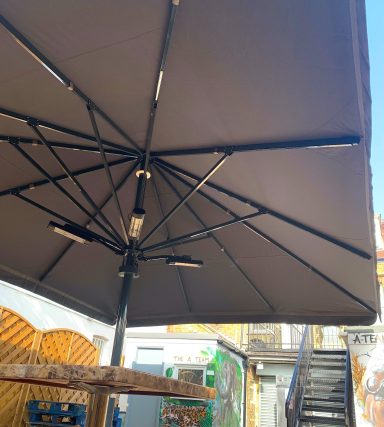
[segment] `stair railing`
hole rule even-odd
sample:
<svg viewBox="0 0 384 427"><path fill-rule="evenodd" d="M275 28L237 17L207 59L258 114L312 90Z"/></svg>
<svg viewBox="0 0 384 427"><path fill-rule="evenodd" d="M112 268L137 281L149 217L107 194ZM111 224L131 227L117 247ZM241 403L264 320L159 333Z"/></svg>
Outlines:
<svg viewBox="0 0 384 427"><path fill-rule="evenodd" d="M344 394L344 398L345 418L347 427L356 427L355 421L354 410L354 396L353 389L352 374L349 349L346 353L346 362Z"/></svg>
<svg viewBox="0 0 384 427"><path fill-rule="evenodd" d="M287 427L298 427L299 421L300 413L304 396L305 385L307 380L313 349L312 327L307 325L305 328L299 352L286 401L285 410L287 421Z"/></svg>

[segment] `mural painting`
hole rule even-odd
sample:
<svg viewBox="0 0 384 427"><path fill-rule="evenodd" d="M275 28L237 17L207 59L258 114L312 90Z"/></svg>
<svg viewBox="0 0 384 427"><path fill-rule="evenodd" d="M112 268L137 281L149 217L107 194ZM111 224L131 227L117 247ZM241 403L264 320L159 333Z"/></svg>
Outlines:
<svg viewBox="0 0 384 427"><path fill-rule="evenodd" d="M227 351L218 348L210 364L215 372L214 383L217 392L213 416L213 427L241 427L242 384L242 372L241 367L237 360Z"/></svg>
<svg viewBox="0 0 384 427"><path fill-rule="evenodd" d="M355 333L348 336L350 351L354 394L356 427L378 427L384 426L384 333Z"/></svg>
<svg viewBox="0 0 384 427"><path fill-rule="evenodd" d="M242 384L242 370L238 361L233 357L229 351L219 348L209 348L205 351L201 351L201 356L210 361L206 366L206 386L215 387L217 394L215 402L205 402L197 400L192 400L168 398L163 398L160 413L160 427L241 427L241 418L242 396L243 391ZM168 368L166 372L166 377L175 377L173 368Z"/></svg>

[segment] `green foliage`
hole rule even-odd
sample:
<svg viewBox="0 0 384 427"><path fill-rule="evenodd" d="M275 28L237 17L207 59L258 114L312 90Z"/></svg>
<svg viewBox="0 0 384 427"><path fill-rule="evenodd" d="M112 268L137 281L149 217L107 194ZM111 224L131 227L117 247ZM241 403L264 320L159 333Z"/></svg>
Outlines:
<svg viewBox="0 0 384 427"><path fill-rule="evenodd" d="M174 368L170 367L166 369L165 376L168 378L172 378L173 376Z"/></svg>

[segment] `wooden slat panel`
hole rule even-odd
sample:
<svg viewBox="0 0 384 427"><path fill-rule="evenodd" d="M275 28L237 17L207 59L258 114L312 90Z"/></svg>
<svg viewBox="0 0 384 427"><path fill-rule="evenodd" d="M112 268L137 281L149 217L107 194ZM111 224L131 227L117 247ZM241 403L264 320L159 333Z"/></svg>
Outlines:
<svg viewBox="0 0 384 427"><path fill-rule="evenodd" d="M16 313L4 307L1 307L0 316L0 363L27 363L31 362L32 346L37 332L35 328L28 322ZM0 427L7 427L15 425L14 422L18 415L17 408L25 403L25 396L22 392L29 386L21 384L11 384L2 383L0 386ZM17 426L20 427L20 421Z"/></svg>
<svg viewBox="0 0 384 427"><path fill-rule="evenodd" d="M74 331L63 329L58 329L46 331L39 331L25 319L18 314L7 308L0 306L0 364L69 364L98 365L98 350L88 339ZM36 384L32 385L16 383L0 382L0 427L21 427L23 420L27 422L26 401L33 399L40 400L67 401L75 403L88 403L88 394L83 391L61 389L54 385L50 387Z"/></svg>

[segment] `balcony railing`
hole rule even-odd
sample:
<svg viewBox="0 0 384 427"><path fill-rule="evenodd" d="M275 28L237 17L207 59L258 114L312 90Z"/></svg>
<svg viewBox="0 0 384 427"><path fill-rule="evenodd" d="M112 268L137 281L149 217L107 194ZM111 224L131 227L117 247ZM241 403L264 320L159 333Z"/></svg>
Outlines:
<svg viewBox="0 0 384 427"><path fill-rule="evenodd" d="M293 325L265 323L259 324L248 324L248 341L246 345L246 350L251 353L264 352L298 352L304 333L305 325ZM336 327L310 326L314 348L319 349L338 349L345 348L345 343L340 337L340 328Z"/></svg>

